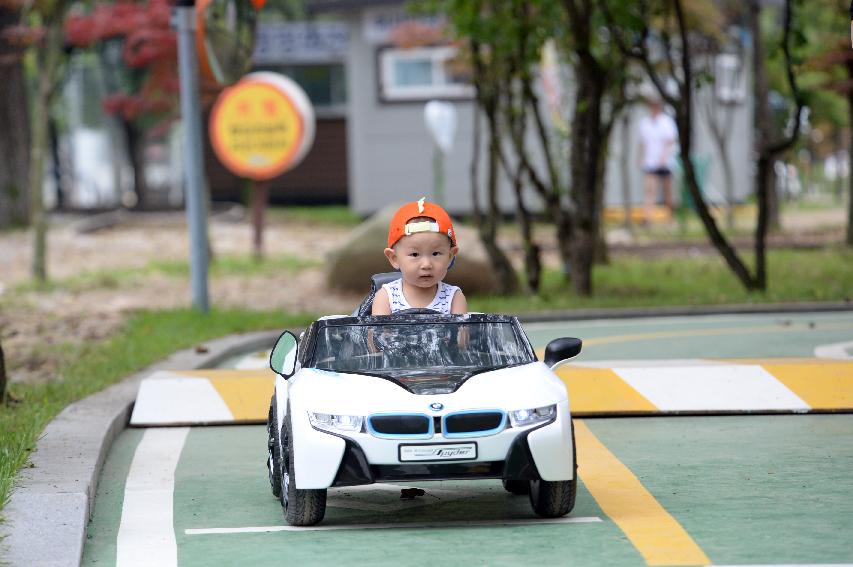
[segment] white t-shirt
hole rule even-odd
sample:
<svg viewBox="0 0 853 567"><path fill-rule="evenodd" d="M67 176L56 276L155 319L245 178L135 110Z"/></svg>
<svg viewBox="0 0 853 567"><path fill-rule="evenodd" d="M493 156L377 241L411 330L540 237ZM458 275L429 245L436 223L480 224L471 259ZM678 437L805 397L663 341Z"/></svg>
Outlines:
<svg viewBox="0 0 853 567"><path fill-rule="evenodd" d="M443 282L439 282L436 294L431 303L424 308L434 310L444 314L450 314L453 297L460 288ZM386 291L389 301L391 313L395 313L403 310L412 308L404 296L402 289L402 277L382 286Z"/></svg>
<svg viewBox="0 0 853 567"><path fill-rule="evenodd" d="M650 115L643 117L639 123L639 138L643 145L643 167L646 171L658 169L662 167L669 168L670 162L660 163L668 146L677 142L678 136L677 128L673 118L661 111L654 118Z"/></svg>

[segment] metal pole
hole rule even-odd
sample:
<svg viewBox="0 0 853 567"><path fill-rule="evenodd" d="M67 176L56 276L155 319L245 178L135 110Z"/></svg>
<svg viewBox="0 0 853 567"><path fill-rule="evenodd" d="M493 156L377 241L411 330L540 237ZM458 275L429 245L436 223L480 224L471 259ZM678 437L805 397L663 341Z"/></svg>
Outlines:
<svg viewBox="0 0 853 567"><path fill-rule="evenodd" d="M434 202L442 207L446 206L444 202L445 200L445 187L444 164L444 155L442 149L436 144L434 144L433 168L434 172Z"/></svg>
<svg viewBox="0 0 853 567"><path fill-rule="evenodd" d="M266 180L262 181L253 181L251 201L253 232L253 247L255 260L259 261L263 259L263 234L265 222L265 211L268 201L269 185L269 181Z"/></svg>
<svg viewBox="0 0 853 567"><path fill-rule="evenodd" d="M190 232L190 260L193 306L206 314L209 310L208 283L208 256L206 183L203 166L199 92L198 83L198 65L195 47L195 8L192 1L183 0L177 3L174 13L178 39L178 53L181 113L184 143L184 170L187 218Z"/></svg>

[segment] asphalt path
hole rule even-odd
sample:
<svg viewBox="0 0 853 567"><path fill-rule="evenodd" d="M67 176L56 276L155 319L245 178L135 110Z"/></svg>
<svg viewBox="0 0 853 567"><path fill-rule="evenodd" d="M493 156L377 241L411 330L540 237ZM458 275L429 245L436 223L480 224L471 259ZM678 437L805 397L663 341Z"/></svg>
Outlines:
<svg viewBox="0 0 853 567"><path fill-rule="evenodd" d="M580 481L576 508L567 518L546 522L534 516L525 497L508 495L496 481L416 483L426 493L411 500L400 499L399 483L330 490L326 520L314 529L295 529L285 525L279 504L270 493L265 471L265 434L263 426L127 429L117 438L103 468L84 550L85 565L324 565L334 563L385 565L513 565L529 562L563 565L784 565L853 564L853 414L592 418L576 420ZM586 346L578 362L789 357L853 358L853 316L850 312L773 315L730 315L525 324L534 346L541 347L552 338L568 335L583 337Z"/></svg>

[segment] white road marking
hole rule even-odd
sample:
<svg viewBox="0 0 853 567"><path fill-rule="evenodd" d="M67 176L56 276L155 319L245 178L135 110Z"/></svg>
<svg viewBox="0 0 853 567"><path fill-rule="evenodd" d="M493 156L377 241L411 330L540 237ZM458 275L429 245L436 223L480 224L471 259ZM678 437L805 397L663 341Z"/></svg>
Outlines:
<svg viewBox="0 0 853 567"><path fill-rule="evenodd" d="M678 367L701 366L710 366L729 365L732 363L717 360L703 359L663 359L657 360L643 359L641 360L615 360L593 361L581 361L569 363L571 366L591 368L640 367Z"/></svg>
<svg viewBox="0 0 853 567"><path fill-rule="evenodd" d="M734 565L714 565L714 567L853 567L853 564L847 563L840 564L838 563L834 563L830 564L756 564Z"/></svg>
<svg viewBox="0 0 853 567"><path fill-rule="evenodd" d="M840 359L844 360L853 359L853 355L848 351L853 351L853 341L847 341L845 342L834 343L825 345L821 345L815 348L814 353L816 357L821 358Z"/></svg>
<svg viewBox="0 0 853 567"><path fill-rule="evenodd" d="M774 410L808 411L811 407L759 365L740 365L718 366L703 366L673 367L665 368L613 368L616 374L662 411L751 411Z"/></svg>
<svg viewBox="0 0 853 567"><path fill-rule="evenodd" d="M474 527L493 526L517 526L555 524L590 523L602 521L600 517L565 517L553 519L515 519L471 521L426 522L369 524L335 525L298 527L294 526L263 526L259 527L213 528L185 529L185 535L199 535L272 532L287 531L299 532L308 531L360 530L369 529L401 529L434 528Z"/></svg>
<svg viewBox="0 0 853 567"><path fill-rule="evenodd" d="M141 567L156 565L162 567L177 566L177 549L173 523L174 472L190 428L147 429L135 452L126 482L121 520L118 534L116 563L117 567Z"/></svg>
<svg viewBox="0 0 853 567"><path fill-rule="evenodd" d="M232 422L235 418L215 388L208 379L180 376L168 372L160 371L141 382L130 423L132 425L157 425L224 422Z"/></svg>

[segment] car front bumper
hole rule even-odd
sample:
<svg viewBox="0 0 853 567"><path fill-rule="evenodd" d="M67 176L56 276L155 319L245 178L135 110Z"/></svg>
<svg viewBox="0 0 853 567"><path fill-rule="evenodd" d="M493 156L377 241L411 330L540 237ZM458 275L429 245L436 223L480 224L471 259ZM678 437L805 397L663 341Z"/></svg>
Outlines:
<svg viewBox="0 0 853 567"><path fill-rule="evenodd" d="M301 489L320 489L335 486L349 486L384 481L501 478L509 480L572 480L575 475L575 469L571 421L567 400L558 404L557 416L549 422L518 428L506 427L495 435L445 438L438 432L431 439L417 440L379 438L368 433L333 433L316 429L310 424L305 411L291 416L294 430L296 486ZM475 459L455 461L434 461L400 462L400 445L463 444L476 443L477 455Z"/></svg>

